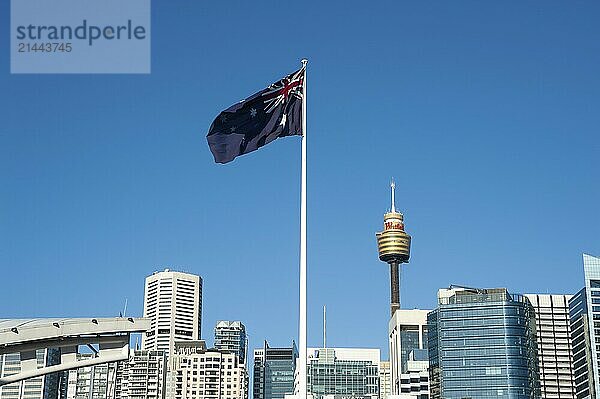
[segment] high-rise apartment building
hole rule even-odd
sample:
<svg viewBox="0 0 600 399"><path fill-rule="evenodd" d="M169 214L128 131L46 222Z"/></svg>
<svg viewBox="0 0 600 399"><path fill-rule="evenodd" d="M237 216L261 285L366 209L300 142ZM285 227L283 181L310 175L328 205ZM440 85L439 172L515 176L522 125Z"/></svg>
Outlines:
<svg viewBox="0 0 600 399"><path fill-rule="evenodd" d="M168 398L173 399L248 399L248 382L246 365L240 362L237 354L231 351L222 351L215 349L207 349L205 341L177 341L175 345L175 350L169 362L170 368Z"/></svg>
<svg viewBox="0 0 600 399"><path fill-rule="evenodd" d="M145 282L144 305L144 317L151 318L151 329L142 336L142 350L161 350L169 354L174 351L174 341L193 340L199 340L201 331L202 293L202 280L200 276L166 269L163 271L154 273L146 278Z"/></svg>
<svg viewBox="0 0 600 399"><path fill-rule="evenodd" d="M237 354L241 363L246 363L247 351L247 343L248 343L245 326L241 321L218 321L215 327L214 334L214 345L215 349L225 351L231 351Z"/></svg>
<svg viewBox="0 0 600 399"><path fill-rule="evenodd" d="M294 383L296 363L298 356L298 349L293 341L291 347L277 348L273 348L269 346L266 340L262 349L254 349L253 390L253 399L284 399L285 395L294 393Z"/></svg>
<svg viewBox="0 0 600 399"><path fill-rule="evenodd" d="M61 397L67 399L99 399L114 398L116 363L106 363L93 366L82 367L64 372L67 377L66 391L61 393ZM77 354L77 361L94 358L96 354Z"/></svg>
<svg viewBox="0 0 600 399"><path fill-rule="evenodd" d="M599 373L600 363L600 258L589 255L583 253L585 287L571 298L569 304L571 339L573 350L573 363L576 397L577 399L596 398L600 390L600 377Z"/></svg>
<svg viewBox="0 0 600 399"><path fill-rule="evenodd" d="M388 330L390 361L391 393L395 395L404 394L411 394L420 399L427 399L429 395L429 381L427 351L428 345L428 338L427 315L429 311L416 309L411 310L397 309L390 320Z"/></svg>
<svg viewBox="0 0 600 399"><path fill-rule="evenodd" d="M60 373L54 373L45 376L32 378L6 385L0 387L0 399L56 399L59 395L60 378L64 375ZM20 353L15 354L10 354L0 355L0 378L21 372L21 366ZM37 350L36 355L38 367L48 366L60 363L60 351L54 348L45 350Z"/></svg>
<svg viewBox="0 0 600 399"><path fill-rule="evenodd" d="M540 387L541 397L547 399L575 399L575 386L573 364L573 355L570 335L569 316L569 301L573 295L526 294L535 311L536 329L536 338L538 350L538 363L540 378Z"/></svg>
<svg viewBox="0 0 600 399"><path fill-rule="evenodd" d="M307 393L312 395L313 399L322 399L326 396L343 397L348 396L373 399L379 399L379 375L380 349L342 348L309 348L307 363Z"/></svg>
<svg viewBox="0 0 600 399"><path fill-rule="evenodd" d="M68 371L68 378L66 388L61 394L61 399L165 399L166 390L165 386L166 376L166 352L159 351L131 350L129 360L116 363L111 363L79 368ZM77 354L78 359L84 359L96 356L95 354Z"/></svg>
<svg viewBox="0 0 600 399"><path fill-rule="evenodd" d="M165 351L158 350L136 350L131 352L128 362L120 362L116 370L115 399L166 399L167 355Z"/></svg>
<svg viewBox="0 0 600 399"><path fill-rule="evenodd" d="M428 314L428 328L431 398L436 399L488 399L492 397L504 397L512 399L537 399L539 395L539 379L535 333L535 317L533 308L526 297L509 293L506 289L475 289L453 286L438 291L438 308Z"/></svg>

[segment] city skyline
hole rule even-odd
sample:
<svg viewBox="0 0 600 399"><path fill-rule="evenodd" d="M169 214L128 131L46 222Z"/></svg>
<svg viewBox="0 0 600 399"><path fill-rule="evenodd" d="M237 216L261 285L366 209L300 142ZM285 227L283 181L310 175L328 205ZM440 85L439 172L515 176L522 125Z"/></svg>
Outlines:
<svg viewBox="0 0 600 399"><path fill-rule="evenodd" d="M216 4L187 4L184 12L157 2L153 6L153 68L150 76L104 76L8 75L8 52L0 52L2 87L14 94L0 98L4 116L0 133L1 265L8 284L0 291L3 318L99 315L117 316L128 299L128 315L143 315L143 278L166 267L203 276L203 338L211 342L210 330L218 320L239 320L245 323L252 350L266 339L275 346L284 346L297 336L299 205L299 139L288 138L225 166L214 165L204 139L210 123L220 110L298 67L301 56L310 58L309 109L308 221L309 347L321 343L321 306L328 307L328 341L332 347L378 347L386 358L389 311L389 278L377 256L375 236L389 202L388 183L392 175L398 183L396 205L402 210L412 239L410 265L402 271L402 307L434 309L437 289L454 283L478 287L506 287L512 292L575 294L582 286L581 252L600 256L600 236L597 115L592 105L598 102L600 56L596 53L598 4L586 4L577 8L555 2L504 6L493 4L391 4L367 9L351 2L341 10L333 4L306 3L306 11L313 19L295 41L288 35L272 35L287 26L285 5L227 7ZM241 34L257 32L246 39L253 45L233 51ZM255 26L250 17L271 18L273 26ZM0 14L8 26L9 2L1 3ZM228 28L214 21L216 15L228 15ZM232 248L230 237L241 237Z"/></svg>
<svg viewBox="0 0 600 399"><path fill-rule="evenodd" d="M597 385L595 334L599 331L589 320L596 319L600 282L600 259L583 253L584 288L575 295L519 294L509 292L504 288L477 288L454 286L438 290L438 307L433 310L396 310L389 323L391 360L382 360L380 349L325 347L325 335L321 348L309 348L309 390L318 397L324 395L357 394L374 399L386 399L386 394L411 394L416 399L447 397L463 398L465 389L477 394L473 397L488 397L491 392L510 392L524 398L550 397L574 398L576 388L578 397ZM69 334L76 334L67 339L91 339L89 325L96 332L99 319L69 319L3 320L2 341L17 352L5 351L0 360L2 366L0 396L8 398L71 398L105 394L109 397L154 398L161 395L212 399L221 395L237 399L247 397L250 385L248 371L250 364L244 361L248 342L244 324L239 321L219 321L215 327L215 348L208 348L204 340L188 339L196 335L180 330L172 351L131 350L127 360L115 364L106 353L76 353L80 369L46 375L43 380L21 379L33 361L40 368L68 366L78 347L54 347ZM289 361L298 354L292 340L292 348L271 348L265 340L263 348L254 350L253 393L266 393L265 399L281 399L283 393L297 387L297 379L292 385L293 368ZM200 290L201 277L169 270L154 273L146 278L146 302L159 303L158 308L179 307L187 303L184 297L193 297L191 287L195 283ZM158 327L164 349L170 346L166 329L176 328L183 314L176 314L169 323ZM146 337L155 337L156 319L165 318L159 313L144 319L146 326L139 326ZM100 321L114 329L119 322L127 331L135 320L129 316ZM99 346L99 350L123 350L111 340L106 347ZM129 334L120 342L129 348ZM5 385L8 377L18 383ZM261 368L261 356L268 364ZM80 328L68 328L69 323Z"/></svg>

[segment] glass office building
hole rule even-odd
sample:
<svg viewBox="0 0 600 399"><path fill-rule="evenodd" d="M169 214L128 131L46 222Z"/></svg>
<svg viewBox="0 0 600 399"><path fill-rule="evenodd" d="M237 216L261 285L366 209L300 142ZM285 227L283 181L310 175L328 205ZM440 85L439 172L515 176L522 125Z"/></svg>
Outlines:
<svg viewBox="0 0 600 399"><path fill-rule="evenodd" d="M539 398L539 378L535 332L535 313L529 301L525 296L511 294L505 289L487 289L451 288L438 291L438 309L431 312L428 316L429 359L431 379L430 384L431 398L458 399L483 399L496 398L519 399Z"/></svg>
<svg viewBox="0 0 600 399"><path fill-rule="evenodd" d="M392 395L409 394L419 399L429 399L429 375L428 370L427 347L428 342L427 317L429 310L411 309L397 309L390 320L388 329L389 335L389 348L391 368L390 372L391 384L391 391Z"/></svg>
<svg viewBox="0 0 600 399"><path fill-rule="evenodd" d="M314 399L323 399L324 396L347 397L375 399L379 399L379 373L380 353L379 349L339 348L321 348L317 349L309 349L309 355L307 369L307 392L312 395Z"/></svg>
<svg viewBox="0 0 600 399"><path fill-rule="evenodd" d="M294 381L296 361L298 357L298 351L293 341L291 347L277 348L270 348L266 340L263 348L254 350L253 395L253 399L283 399L285 395L294 393Z"/></svg>
<svg viewBox="0 0 600 399"><path fill-rule="evenodd" d="M571 298L569 302L569 309L571 336L573 351L573 363L576 399L596 398L600 388L599 374L600 362L600 258L585 254L583 256L585 287Z"/></svg>
<svg viewBox="0 0 600 399"><path fill-rule="evenodd" d="M217 322L214 332L214 347L221 351L233 351L238 357L241 363L246 363L247 346L248 340L245 327L243 323L239 321L226 321L222 320Z"/></svg>

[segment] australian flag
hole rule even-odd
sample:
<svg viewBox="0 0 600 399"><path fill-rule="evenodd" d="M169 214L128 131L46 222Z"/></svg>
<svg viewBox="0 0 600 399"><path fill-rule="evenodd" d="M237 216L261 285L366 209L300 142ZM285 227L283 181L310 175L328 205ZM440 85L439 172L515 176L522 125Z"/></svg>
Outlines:
<svg viewBox="0 0 600 399"><path fill-rule="evenodd" d="M302 106L304 86L305 67L270 85L265 89L236 104L221 112L213 122L207 135L207 140L211 151L217 163L227 163L231 161L237 156L251 152L280 137L296 135L302 135Z"/></svg>

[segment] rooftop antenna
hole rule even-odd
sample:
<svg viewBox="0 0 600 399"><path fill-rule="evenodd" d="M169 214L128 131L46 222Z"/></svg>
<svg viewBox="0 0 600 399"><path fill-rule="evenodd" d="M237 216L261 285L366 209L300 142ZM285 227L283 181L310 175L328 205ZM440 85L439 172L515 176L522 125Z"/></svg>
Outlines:
<svg viewBox="0 0 600 399"><path fill-rule="evenodd" d="M323 348L326 348L326 305L323 305Z"/></svg>
<svg viewBox="0 0 600 399"><path fill-rule="evenodd" d="M129 299L125 298L125 302L123 311L122 316L125 317L126 317L126 313L127 309L128 300Z"/></svg>

